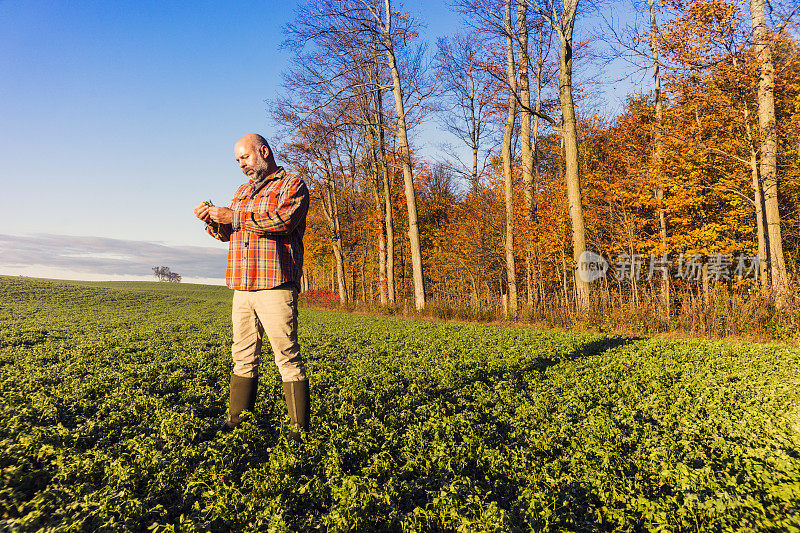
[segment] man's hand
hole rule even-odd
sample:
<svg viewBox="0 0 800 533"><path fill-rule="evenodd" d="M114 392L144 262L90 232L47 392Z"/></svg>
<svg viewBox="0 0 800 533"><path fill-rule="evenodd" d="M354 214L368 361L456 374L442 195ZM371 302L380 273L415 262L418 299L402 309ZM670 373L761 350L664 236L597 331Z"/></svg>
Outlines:
<svg viewBox="0 0 800 533"><path fill-rule="evenodd" d="M218 207L214 206L209 208L209 215L212 220L219 223L224 224L228 224L232 223L233 219L233 212L231 209L224 207Z"/></svg>
<svg viewBox="0 0 800 533"><path fill-rule="evenodd" d="M197 218L206 223L211 223L212 219L209 212L210 207L206 203L202 203L194 208L194 212Z"/></svg>

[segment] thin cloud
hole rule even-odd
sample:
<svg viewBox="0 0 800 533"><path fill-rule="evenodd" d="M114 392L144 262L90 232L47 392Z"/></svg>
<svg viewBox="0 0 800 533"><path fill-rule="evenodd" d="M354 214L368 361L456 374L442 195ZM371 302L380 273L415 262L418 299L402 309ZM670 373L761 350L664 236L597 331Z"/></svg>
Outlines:
<svg viewBox="0 0 800 533"><path fill-rule="evenodd" d="M115 276L143 276L152 275L152 266L168 266L172 271L180 273L184 278L209 278L218 279L224 276L226 261L226 250L217 248L190 246L170 246L158 243L97 237L86 237L46 234L24 235L12 235L0 234L0 267L20 269L40 267L71 271L84 274Z"/></svg>

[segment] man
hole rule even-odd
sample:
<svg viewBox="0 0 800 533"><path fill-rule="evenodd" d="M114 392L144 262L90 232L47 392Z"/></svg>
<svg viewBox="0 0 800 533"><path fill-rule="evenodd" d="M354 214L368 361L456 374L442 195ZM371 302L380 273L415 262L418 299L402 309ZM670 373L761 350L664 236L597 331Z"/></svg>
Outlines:
<svg viewBox="0 0 800 533"><path fill-rule="evenodd" d="M301 178L287 175L282 167L277 166L267 141L261 135L249 134L238 141L234 147L236 161L249 180L238 188L229 208L200 204L194 210L195 216L206 224L206 232L224 242L230 241L225 282L234 292L232 311L233 334L232 355L234 365L230 380L229 413L220 431L227 432L237 426L242 410L253 410L256 398L263 333L267 335L275 356L275 362L281 375L287 408L294 428L309 429L309 387L297 337L297 300L303 260L303 239L309 202L309 191ZM299 441L300 433L290 430L289 438Z"/></svg>

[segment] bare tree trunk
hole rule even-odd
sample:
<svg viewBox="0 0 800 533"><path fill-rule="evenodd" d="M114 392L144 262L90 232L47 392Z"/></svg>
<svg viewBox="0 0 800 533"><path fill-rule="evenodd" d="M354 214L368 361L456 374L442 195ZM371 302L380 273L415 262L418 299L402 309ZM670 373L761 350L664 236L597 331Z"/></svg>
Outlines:
<svg viewBox="0 0 800 533"><path fill-rule="evenodd" d="M385 137L383 107L383 91L379 89L375 92L376 100L376 108L378 128L378 146L380 158L381 175L383 184L384 224L386 235L386 267L387 297L390 304L395 302L394 243L394 236L393 217L391 201L390 179ZM376 61L376 81L381 82L379 66Z"/></svg>
<svg viewBox="0 0 800 533"><path fill-rule="evenodd" d="M561 276L563 293L565 305L569 305L567 274L566 253L562 242L561 254L562 264L562 271Z"/></svg>
<svg viewBox="0 0 800 533"><path fill-rule="evenodd" d="M531 138L531 102L529 72L530 59L528 49L527 2L518 2L518 14L517 27L519 43L518 55L520 76L519 81L519 95L522 106L520 138L523 181L524 212L525 226L526 287L527 306L531 307L533 302L532 289L531 248L532 244L530 230L533 218L533 196L534 192L533 173L534 159L532 151Z"/></svg>
<svg viewBox="0 0 800 533"><path fill-rule="evenodd" d="M338 290L341 304L347 304L347 291L345 270L344 261L344 256L342 248L340 227L338 203L338 195L336 194L335 185L332 184L332 180L328 180L330 184L329 189L330 198L332 209L332 215L334 226L334 237L332 240L333 251L336 262L336 266L338 286Z"/></svg>
<svg viewBox="0 0 800 533"><path fill-rule="evenodd" d="M772 286L776 296L776 303L780 306L785 306L788 293L788 278L783 254L778 197L777 154L778 145L774 98L774 66L770 38L765 19L765 0L750 0L750 6L753 40L757 47L758 57L761 67L758 89L758 114L761 142L760 175L763 186L764 196L765 216L768 229L770 253Z"/></svg>
<svg viewBox="0 0 800 533"><path fill-rule="evenodd" d="M539 159L538 148L539 114L542 110L542 77L545 58L544 43L544 24L540 27L536 66L536 91L533 121L533 127L530 135L531 139L531 162L532 172L530 189L524 193L530 196L530 206L526 210L526 218L529 230L527 237L526 248L528 283L528 306L533 307L535 300L532 288L533 284L532 279L536 270L532 268L531 264L534 253L534 246L533 237L530 233L531 226L536 217L535 191L536 185L539 181ZM528 201L526 196L526 206Z"/></svg>
<svg viewBox="0 0 800 533"><path fill-rule="evenodd" d="M345 281L344 259L341 240L337 194L336 193L336 185L334 179L330 161L325 161L325 170L326 176L324 184L320 197L326 224L331 236L331 242L334 261L331 270L331 290L334 290L334 267L338 283L338 292L341 304L347 303L347 293Z"/></svg>
<svg viewBox="0 0 800 533"><path fill-rule="evenodd" d="M752 128L749 119L749 108L745 104L743 112L750 154L750 165L756 217L756 230L758 247L759 267L758 277L760 286L762 291L766 291L770 285L768 270L769 256L768 234L764 218L764 201L761 181L759 176L758 159Z"/></svg>
<svg viewBox="0 0 800 533"><path fill-rule="evenodd" d="M479 290L478 282L476 276L469 270L467 270L468 274L470 278L471 294L470 292L471 300L471 306L476 309L480 307Z"/></svg>
<svg viewBox="0 0 800 533"><path fill-rule="evenodd" d="M535 264L537 276L538 285L538 289L537 298L535 303L540 306L543 301L545 292L543 280L543 269L541 257L541 251L539 246L537 245L535 249Z"/></svg>
<svg viewBox="0 0 800 533"><path fill-rule="evenodd" d="M572 229L573 255L576 267L579 263L580 257L586 249L585 240L585 228L579 170L577 129L572 86L572 62L573 58L572 37L578 0L564 0L561 22L556 28L560 39L560 57L559 92L562 114L562 134L565 152L565 177ZM574 272L576 307L579 312L589 311L590 285L578 275L578 268ZM553 19L557 19L553 5Z"/></svg>
<svg viewBox="0 0 800 533"><path fill-rule="evenodd" d="M531 143L531 114L529 110L531 106L529 75L528 66L530 61L528 49L527 4L524 0L518 3L518 13L517 26L519 45L518 52L519 62L519 96L522 108L520 112L520 138L523 185L523 191L525 210L525 219L528 221L532 220L533 202L533 157Z"/></svg>
<svg viewBox="0 0 800 533"><path fill-rule="evenodd" d="M511 146L515 119L516 103L516 71L514 63L513 38L513 31L511 23L511 0L505 0L505 7L506 19L505 24L507 51L507 78L509 89L508 116L504 132L502 151L503 166L505 182L505 212L506 216L505 233L505 257L508 291L508 304L507 308L509 316L515 317L518 308L513 233L513 175Z"/></svg>
<svg viewBox="0 0 800 533"><path fill-rule="evenodd" d="M656 20L656 11L655 0L648 0L650 16L650 47L653 63L654 88L655 96L655 117L654 146L652 160L656 172L655 187L655 197L658 202L657 213L659 225L662 253L667 253L667 232L665 212L663 202L664 196L662 162L663 158L663 105L661 89L661 79L657 43L657 36L658 28ZM669 316L670 310L670 285L669 276L663 274L661 281L661 303Z"/></svg>
<svg viewBox="0 0 800 533"><path fill-rule="evenodd" d="M478 173L478 148L474 146L472 149L473 157L472 183L472 190L473 194L477 194L479 184Z"/></svg>
<svg viewBox="0 0 800 533"><path fill-rule="evenodd" d="M360 270L361 277L362 291L362 300L366 305L367 299L367 294L366 285L367 283L365 271L366 259L366 245L362 251L362 258Z"/></svg>
<svg viewBox="0 0 800 533"><path fill-rule="evenodd" d="M379 181L376 181L375 186L376 186L375 197L377 207L381 213L379 220L379 237L378 244L379 266L379 291L380 305L383 306L387 305L388 301L387 262L386 239L384 232L385 230L385 221L383 215L383 206L380 197L378 193Z"/></svg>
<svg viewBox="0 0 800 533"><path fill-rule="evenodd" d="M400 279L401 299L403 302L405 308L407 304L406 299L407 294L406 287L405 268L406 264L405 259L404 248L401 241L399 248L400 248Z"/></svg>
<svg viewBox="0 0 800 533"><path fill-rule="evenodd" d="M383 173L384 207L385 211L386 245L386 263L387 285L387 294L389 302L393 304L396 300L395 277L394 256L395 258L394 245L394 236L393 215L391 201L390 179L388 169L384 160Z"/></svg>
<svg viewBox="0 0 800 533"><path fill-rule="evenodd" d="M355 303L357 299L356 297L357 293L356 284L357 286L357 266L353 260L351 263L351 281L349 289L349 302Z"/></svg>
<svg viewBox="0 0 800 533"><path fill-rule="evenodd" d="M347 303L347 293L345 279L343 251L337 222L338 214L334 210L329 216L327 209L323 209L328 219L329 227L331 231L331 243L334 260L331 279L331 288L334 289L334 268L335 270L335 279L338 283L338 292L341 304ZM331 207L335 203L330 197L330 192L328 194Z"/></svg>
<svg viewBox="0 0 800 533"><path fill-rule="evenodd" d="M536 73L536 97L534 109L536 113L533 118L533 127L531 135L532 139L532 153L533 161L532 200L535 198L535 188L537 183L539 183L539 150L538 135L540 119L539 115L542 111L542 80L545 57L545 53L543 49L544 43L544 37L540 34L540 40L537 60ZM531 209L532 219L536 214L536 204L532 203ZM544 32L543 26L540 32Z"/></svg>
<svg viewBox="0 0 800 533"><path fill-rule="evenodd" d="M479 146L478 123L478 118L475 111L474 96L473 97L473 103L470 107L470 124L469 124L473 158L472 165L472 193L477 196L479 185L478 166Z"/></svg>
<svg viewBox="0 0 800 533"><path fill-rule="evenodd" d="M405 113L401 81L393 46L391 26L391 0L385 0L386 20L382 36L387 58L392 75L397 121L397 134L400 156L404 177L408 214L409 227L408 231L414 288L415 308L421 311L425 306L425 296L423 276L416 201L405 117Z"/></svg>
<svg viewBox="0 0 800 533"><path fill-rule="evenodd" d="M531 237L529 234L527 237L525 261L526 269L526 289L527 305L530 309L533 305L533 278L532 255L532 250L533 244L531 241Z"/></svg>
<svg viewBox="0 0 800 533"><path fill-rule="evenodd" d="M381 179L378 167L377 154L374 145L371 150L374 191L374 200L376 205L376 209L380 214L377 221L378 245L379 278L378 282L379 290L380 305L385 306L388 300L387 289L386 241L384 233L385 229L385 221L383 213L383 204L380 193L381 183Z"/></svg>
<svg viewBox="0 0 800 533"><path fill-rule="evenodd" d="M378 43L374 34L371 34L371 45L372 51L370 75L374 88L371 94L373 101L368 110L371 136L371 152L374 168L374 197L379 214L379 240L378 244L379 262L379 289L380 305L384 306L394 301L393 262L393 246L387 246L387 240L393 240L391 213L390 208L387 216L386 208L390 206L384 201L382 191L387 172L387 167L383 110L383 83L379 58Z"/></svg>

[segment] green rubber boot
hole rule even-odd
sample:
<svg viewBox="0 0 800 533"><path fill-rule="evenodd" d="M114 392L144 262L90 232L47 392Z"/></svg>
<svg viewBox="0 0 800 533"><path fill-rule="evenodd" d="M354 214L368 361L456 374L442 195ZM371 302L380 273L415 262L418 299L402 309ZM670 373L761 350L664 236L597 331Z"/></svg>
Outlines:
<svg viewBox="0 0 800 533"><path fill-rule="evenodd" d="M283 387L288 411L291 421L292 427L306 431L309 429L309 421L310 397L308 380L303 381L283 382ZM301 439L301 434L297 431L290 430L286 438L299 442Z"/></svg>
<svg viewBox="0 0 800 533"><path fill-rule="evenodd" d="M240 419L240 415L245 409L251 411L254 409L256 399L258 382L258 377L248 378L231 374L230 381L230 395L228 415L225 422L220 430L222 432L229 432L239 424Z"/></svg>

